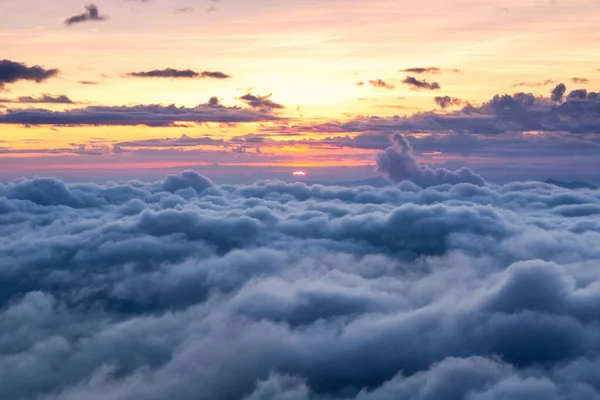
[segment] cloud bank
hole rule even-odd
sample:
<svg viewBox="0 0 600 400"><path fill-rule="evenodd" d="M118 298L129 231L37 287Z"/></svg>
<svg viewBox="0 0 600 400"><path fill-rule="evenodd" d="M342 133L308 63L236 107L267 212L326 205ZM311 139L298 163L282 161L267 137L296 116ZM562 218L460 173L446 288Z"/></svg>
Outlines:
<svg viewBox="0 0 600 400"><path fill-rule="evenodd" d="M201 104L194 107L178 107L174 105L165 106L157 104L151 105L121 106L93 106L62 111L53 111L46 109L10 109L0 114L0 124L47 125L90 126L131 126L142 125L155 127L172 126L178 122L202 123L207 122L238 123L278 120L269 110L283 107L275 107L276 104L265 98L258 98L262 106L250 104L255 110L238 107L228 107L221 105L218 99L214 97L205 104Z"/></svg>
<svg viewBox="0 0 600 400"><path fill-rule="evenodd" d="M104 184L68 184L55 179L24 179L0 184L0 379L6 399L83 400L102 399L312 399L317 400L456 399L552 399L600 399L599 317L600 191L574 191L540 183L514 183L502 186L449 184L422 189L408 182L384 188L327 186L265 181L243 186L217 185L192 171L156 182L134 181Z"/></svg>

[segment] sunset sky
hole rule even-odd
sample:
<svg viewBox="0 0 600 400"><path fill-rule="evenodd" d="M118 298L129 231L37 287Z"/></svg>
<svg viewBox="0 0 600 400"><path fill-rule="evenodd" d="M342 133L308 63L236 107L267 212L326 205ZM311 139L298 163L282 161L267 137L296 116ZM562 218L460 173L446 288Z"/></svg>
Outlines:
<svg viewBox="0 0 600 400"><path fill-rule="evenodd" d="M390 146L389 136L398 131L406 135L422 162L455 169L466 165L492 181L558 178L598 182L600 143L600 97L595 93L600 77L600 2L588 0L428 0L412 2L393 0L174 0L100 0L89 6L77 0L0 0L0 125L0 178L51 174L65 178L89 177L103 179L136 176L160 176L169 171L194 168L217 180L248 180L267 177L288 177L298 169L308 171L306 179L357 180L380 176L374 168L376 155ZM566 87L560 95L552 100L551 93L562 82Z"/></svg>

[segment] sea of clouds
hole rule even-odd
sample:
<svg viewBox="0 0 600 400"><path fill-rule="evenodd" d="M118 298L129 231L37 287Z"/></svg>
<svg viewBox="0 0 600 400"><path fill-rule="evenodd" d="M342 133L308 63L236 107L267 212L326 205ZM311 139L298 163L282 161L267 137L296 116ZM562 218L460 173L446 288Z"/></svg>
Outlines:
<svg viewBox="0 0 600 400"><path fill-rule="evenodd" d="M108 184L68 184L56 179L26 179L0 184L0 398L15 400L167 400L308 400L386 400L390 399L443 400L592 400L600 398L600 190L569 190L541 183L514 183L501 186L486 183L463 171L467 183L453 178L450 171L417 170L427 188L405 181L384 188L344 187L265 181L249 185L218 185L192 171L154 182L133 181ZM390 153L380 157L379 168L408 161ZM440 176L444 184L435 185L432 176Z"/></svg>

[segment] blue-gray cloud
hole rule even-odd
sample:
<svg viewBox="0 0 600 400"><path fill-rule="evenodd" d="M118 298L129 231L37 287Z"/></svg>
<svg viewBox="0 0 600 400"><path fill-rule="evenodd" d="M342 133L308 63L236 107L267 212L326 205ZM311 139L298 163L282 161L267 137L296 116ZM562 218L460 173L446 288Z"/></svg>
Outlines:
<svg viewBox="0 0 600 400"><path fill-rule="evenodd" d="M570 190L531 181L498 186L448 183L423 189L409 182L381 188L327 186L264 180L251 185L218 185L191 171L155 182L84 183L72 184L49 178L24 179L0 184L0 377L4 396L16 400L36 398L47 399L260 399L381 400L393 398L435 399L600 399L600 381L593 372L600 368L598 314L600 275L595 267L600 257L600 191Z"/></svg>

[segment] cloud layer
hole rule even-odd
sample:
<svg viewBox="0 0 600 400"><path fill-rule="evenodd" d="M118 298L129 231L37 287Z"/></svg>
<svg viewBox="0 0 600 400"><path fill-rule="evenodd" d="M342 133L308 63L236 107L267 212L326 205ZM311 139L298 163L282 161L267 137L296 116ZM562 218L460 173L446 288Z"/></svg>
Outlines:
<svg viewBox="0 0 600 400"><path fill-rule="evenodd" d="M409 182L378 189L364 186L352 188L266 181L244 186L217 185L192 171L156 182L85 183L69 185L54 179L24 179L0 185L0 373L3 395L12 399L84 400L99 399L279 399L382 400L394 398L431 399L600 399L599 325L600 191L574 191L539 183L514 183L502 186L444 185L422 189Z"/></svg>

